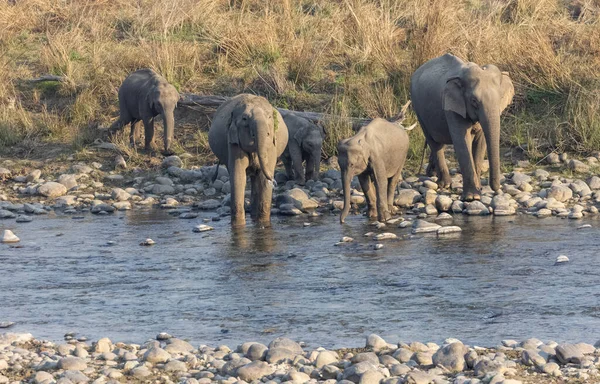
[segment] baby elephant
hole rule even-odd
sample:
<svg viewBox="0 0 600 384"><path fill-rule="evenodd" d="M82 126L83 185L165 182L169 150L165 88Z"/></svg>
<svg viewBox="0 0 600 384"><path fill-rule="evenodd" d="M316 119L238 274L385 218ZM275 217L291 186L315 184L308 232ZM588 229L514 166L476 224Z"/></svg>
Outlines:
<svg viewBox="0 0 600 384"><path fill-rule="evenodd" d="M321 126L313 123L310 121L291 112L285 112L282 115L289 132L289 139L288 144L282 156L282 160L285 166L288 179L293 180L300 185L304 185L307 180L318 180L320 165L322 144L325 136L325 132ZM306 170L304 174L302 165L305 160L306 164Z"/></svg>
<svg viewBox="0 0 600 384"><path fill-rule="evenodd" d="M154 117L161 115L164 126L164 154L169 154L174 135L174 110L179 99L179 95L176 89L164 78L151 69L141 69L130 74L123 82L118 93L120 112L120 117L110 128L111 133L121 130L126 124L131 124L130 141L131 146L135 147L135 142L139 134L138 130L139 122L143 121L145 132L145 150L152 150L154 135Z"/></svg>
<svg viewBox="0 0 600 384"><path fill-rule="evenodd" d="M344 195L344 206L339 220L343 224L350 210L350 186L352 178L357 174L367 202L369 219L377 218L379 222L384 222L391 218L395 188L402 176L401 172L403 168L409 147L409 138L406 131L415 127L406 128L383 119L377 118L367 125L363 127L353 137L341 140L338 144L338 161L341 169ZM373 182L375 186L373 190Z"/></svg>

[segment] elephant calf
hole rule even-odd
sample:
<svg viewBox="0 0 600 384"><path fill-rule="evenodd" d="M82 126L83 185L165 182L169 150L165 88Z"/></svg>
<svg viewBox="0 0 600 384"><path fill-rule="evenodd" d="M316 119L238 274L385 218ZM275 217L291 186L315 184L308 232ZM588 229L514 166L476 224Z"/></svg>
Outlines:
<svg viewBox="0 0 600 384"><path fill-rule="evenodd" d="M152 150L154 135L154 117L161 115L164 126L164 148L165 154L169 154L174 135L174 113L179 97L177 90L164 78L151 69L141 69L130 74L123 82L118 93L120 112L120 117L110 128L111 133L121 130L126 124L131 124L130 141L131 146L135 148L139 122L143 122L145 133L145 150Z"/></svg>
<svg viewBox="0 0 600 384"><path fill-rule="evenodd" d="M299 116L291 112L284 112L283 117L288 129L290 139L286 148L282 156L282 160L285 166L288 179L293 180L300 185L304 185L307 180L317 180L319 175L322 145L325 137L325 131L321 126L313 123L309 120ZM304 174L302 165L305 160L306 164L306 170Z"/></svg>
<svg viewBox="0 0 600 384"><path fill-rule="evenodd" d="M280 113L265 98L248 94L241 94L223 103L216 111L209 132L208 138L210 147L222 164L226 164L229 172L231 187L231 226L245 226L244 195L247 175L251 180L251 197L252 217L260 224L265 225L269 224L272 198L272 184L277 158L283 153L288 141L288 131L285 123Z"/></svg>
<svg viewBox="0 0 600 384"><path fill-rule="evenodd" d="M406 128L383 119L377 118L367 125L363 127L353 137L341 140L338 144L338 161L341 169L343 185L344 205L339 221L343 223L350 210L350 186L352 178L357 174L368 205L368 216L371 220L376 217L378 221L384 222L391 218L395 188L402 176L401 174L409 148L409 138L406 131L415 127Z"/></svg>

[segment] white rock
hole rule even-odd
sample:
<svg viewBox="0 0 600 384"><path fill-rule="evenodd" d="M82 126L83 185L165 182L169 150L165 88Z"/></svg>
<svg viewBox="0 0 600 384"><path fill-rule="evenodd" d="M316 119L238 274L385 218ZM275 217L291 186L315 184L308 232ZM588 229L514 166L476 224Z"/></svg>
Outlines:
<svg viewBox="0 0 600 384"><path fill-rule="evenodd" d="M20 239L10 230L4 230L1 240L2 243L15 243L20 241Z"/></svg>
<svg viewBox="0 0 600 384"><path fill-rule="evenodd" d="M569 262L569 258L567 256L563 255L559 255L556 259L555 265L563 263Z"/></svg>
<svg viewBox="0 0 600 384"><path fill-rule="evenodd" d="M150 246L155 244L155 241L150 238L147 238L147 239L140 243L140 245L146 246Z"/></svg>
<svg viewBox="0 0 600 384"><path fill-rule="evenodd" d="M374 238L374 240L380 241L381 240L396 239L397 237L397 235L393 233L385 232L386 233L377 234Z"/></svg>
<svg viewBox="0 0 600 384"><path fill-rule="evenodd" d="M445 226L438 229L437 232L438 235L443 235L448 234L461 232L463 230L458 226Z"/></svg>
<svg viewBox="0 0 600 384"><path fill-rule="evenodd" d="M203 232L214 230L214 228L210 226L203 224L201 224L194 227L193 232L198 232L196 233Z"/></svg>

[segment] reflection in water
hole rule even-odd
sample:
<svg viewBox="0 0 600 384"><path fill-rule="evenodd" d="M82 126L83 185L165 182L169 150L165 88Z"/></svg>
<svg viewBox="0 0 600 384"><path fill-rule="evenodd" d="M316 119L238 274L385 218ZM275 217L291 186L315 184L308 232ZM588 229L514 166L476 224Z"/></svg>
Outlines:
<svg viewBox="0 0 600 384"><path fill-rule="evenodd" d="M66 331L75 331L91 338L107 336L114 340L141 342L162 330L197 343L230 344L251 340L267 342L280 334L325 347L357 346L363 343L364 335L375 331L391 342L401 340L439 341L454 336L469 343L492 345L505 338L522 339L533 336L543 339L595 342L588 330L598 325L599 310L596 302L600 267L596 244L597 229L577 230L578 223L552 218L540 220L522 216L506 218L456 217L454 223L464 229L459 236L439 238L434 235L408 236L410 230L390 227L384 230L398 234L402 239L383 242L385 248L375 251L373 240L363 235L374 230L362 216L352 216L341 226L336 216L286 218L274 217L271 229L252 225L232 231L228 219L211 223L215 231L193 234L192 228L212 216L212 212L201 212L197 220L181 220L164 210L138 210L101 217L85 216L81 221L60 215L56 218L39 218L28 224L0 222L0 229L12 229L21 238L20 249L0 244L0 263L8 273L0 277L0 321L16 321L15 332L33 332L36 337L60 340ZM572 262L556 268L553 264L557 254L567 254ZM137 244L149 237L157 241L154 247L141 247ZM353 237L356 241L338 246L333 245L343 236Z"/></svg>

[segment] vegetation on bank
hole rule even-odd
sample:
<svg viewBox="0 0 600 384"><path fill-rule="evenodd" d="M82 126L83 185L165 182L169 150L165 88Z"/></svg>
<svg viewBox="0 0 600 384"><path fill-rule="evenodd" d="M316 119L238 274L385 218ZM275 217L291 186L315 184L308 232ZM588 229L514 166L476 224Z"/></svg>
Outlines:
<svg viewBox="0 0 600 384"><path fill-rule="evenodd" d="M45 142L68 143L79 149L96 138L98 126L107 126L117 115L117 88L128 73L142 67L154 67L182 92L231 95L246 91L266 96L278 107L326 112L341 116L370 117L394 115L408 98L410 75L422 63L447 51L479 64L492 63L509 72L517 88L514 103L503 119L503 144L521 147L537 158L553 149L589 152L600 149L600 4L593 0L129 0L20 0L0 2L0 149L1 153L14 146L31 150ZM325 152L332 154L339 139L351 135L351 127L342 120L328 122ZM66 76L67 82L44 82L32 84L24 81L45 74ZM412 158L420 157L423 139L417 129L412 134ZM195 132L191 137L198 152L206 153L206 134ZM208 128L208 120L193 130ZM183 144L189 151L187 138Z"/></svg>

